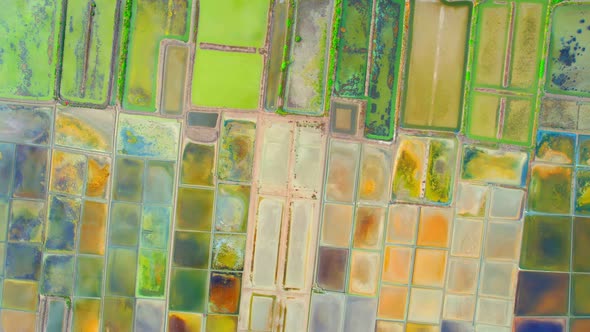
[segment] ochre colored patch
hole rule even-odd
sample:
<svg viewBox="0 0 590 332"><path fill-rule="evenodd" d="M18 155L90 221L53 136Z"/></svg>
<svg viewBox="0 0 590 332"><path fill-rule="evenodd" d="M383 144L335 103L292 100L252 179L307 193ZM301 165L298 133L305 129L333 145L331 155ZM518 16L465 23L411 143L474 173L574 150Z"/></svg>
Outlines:
<svg viewBox="0 0 590 332"><path fill-rule="evenodd" d="M405 316L408 288L404 286L383 285L380 291L378 311L378 318L394 319L398 319L403 320Z"/></svg>
<svg viewBox="0 0 590 332"><path fill-rule="evenodd" d="M421 249L417 249L415 259L414 271L412 283L415 285L434 286L442 287L444 279L446 267L446 259L447 255L446 251L441 250Z"/></svg>
<svg viewBox="0 0 590 332"><path fill-rule="evenodd" d="M88 180L87 184L86 195L93 197L101 197L105 194L108 181L110 174L110 164L108 163L101 164L100 162L94 159L90 158L88 161Z"/></svg>
<svg viewBox="0 0 590 332"><path fill-rule="evenodd" d="M104 255L105 251L105 233L107 214L107 205L104 203L89 201L85 201L84 204L82 223L80 233L80 240L79 249L80 253L86 253L91 254Z"/></svg>
<svg viewBox="0 0 590 332"><path fill-rule="evenodd" d="M73 330L76 331L82 331L95 332L99 331L100 323L100 311L101 301L98 299L76 299L74 303L74 308Z"/></svg>
<svg viewBox="0 0 590 332"><path fill-rule="evenodd" d="M385 256L383 265L382 280L387 282L407 284L409 280L410 267L412 256L412 248L388 246L385 249Z"/></svg>
<svg viewBox="0 0 590 332"><path fill-rule="evenodd" d="M417 244L420 246L447 247L449 230L449 217L443 213L439 213L438 211L432 211L435 213L429 213L424 209L421 214L418 235Z"/></svg>

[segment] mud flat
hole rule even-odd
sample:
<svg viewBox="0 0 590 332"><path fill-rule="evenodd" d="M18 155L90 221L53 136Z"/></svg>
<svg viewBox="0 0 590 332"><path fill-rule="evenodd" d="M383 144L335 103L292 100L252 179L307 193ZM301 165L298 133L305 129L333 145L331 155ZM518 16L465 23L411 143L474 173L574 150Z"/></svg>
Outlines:
<svg viewBox="0 0 590 332"><path fill-rule="evenodd" d="M106 105L109 95L112 74L111 70L112 66L115 29L117 24L115 20L116 16L118 1L106 0L95 0L93 1L68 1L60 89L61 98L77 103L83 104Z"/></svg>
<svg viewBox="0 0 590 332"><path fill-rule="evenodd" d="M283 54L285 48L287 36L287 20L289 12L289 5L287 0L281 0L274 3L272 11L272 22L270 34L270 44L269 59L267 65L267 69L266 86L264 100L264 108L269 111L275 111L278 107L278 101L283 92L281 86L284 78L282 66Z"/></svg>
<svg viewBox="0 0 590 332"><path fill-rule="evenodd" d="M471 138L520 145L529 145L532 139L532 132L535 113L535 96L537 88L544 39L544 31L547 4L545 0L513 1L515 2L487 2L478 7L474 63L472 69L471 90L466 100L466 134ZM523 95L515 97L515 92Z"/></svg>
<svg viewBox="0 0 590 332"><path fill-rule="evenodd" d="M546 81L546 88L548 92L589 97L590 93L590 80L587 79L590 75L590 4L565 3L558 6L554 9L551 30L550 49L548 59L548 69Z"/></svg>
<svg viewBox="0 0 590 332"><path fill-rule="evenodd" d="M131 27L126 72L126 77L123 100L123 107L128 110L151 112L156 111L155 101L158 72L158 65L160 42L164 38L188 41L191 0L173 0L169 3L161 1L139 0L133 2Z"/></svg>
<svg viewBox="0 0 590 332"><path fill-rule="evenodd" d="M547 8L547 1L542 1L515 2L517 15L515 21L511 60L510 86L516 88L531 90L536 90L537 86L539 67L541 61L543 44L545 39L543 30L545 25L545 20ZM586 35L590 35L587 31Z"/></svg>
<svg viewBox="0 0 590 332"><path fill-rule="evenodd" d="M3 2L3 9L0 13L0 20L3 28L2 39L0 43L0 88L0 97L36 100L52 100L55 92L55 69L57 62L58 39L62 12L62 0L20 0Z"/></svg>
<svg viewBox="0 0 590 332"><path fill-rule="evenodd" d="M334 89L335 94L341 97L346 97L359 98L364 96L367 66L372 10L372 0L344 0L343 5L342 24L339 32L340 36L340 42L338 46L336 77Z"/></svg>
<svg viewBox="0 0 590 332"><path fill-rule="evenodd" d="M376 6L375 31L373 39L373 62L371 68L369 86L369 99L365 119L365 129L364 133L366 137L376 139L391 140L393 136L395 111L394 105L398 82L399 68L397 64L401 54L401 40L404 12L404 2L399 0L377 0Z"/></svg>
<svg viewBox="0 0 590 332"><path fill-rule="evenodd" d="M426 128L450 131L456 131L459 127L462 107L463 83L465 75L466 51L471 9L471 3L459 2L450 4L439 1L420 0L415 2L413 10L412 32L403 116L403 127Z"/></svg>
<svg viewBox="0 0 590 332"><path fill-rule="evenodd" d="M286 87L286 103L285 108L288 112L312 115L319 115L323 114L326 79L329 38L333 4L332 0L302 0L297 3L296 11L295 28L291 40L290 62Z"/></svg>
<svg viewBox="0 0 590 332"><path fill-rule="evenodd" d="M477 27L478 42L476 47L476 51L474 67L474 77L473 82L479 86L501 87L504 79L504 69L509 37L510 21L509 17L511 9L509 4L497 4L492 2L482 3L479 9L479 15L478 19L480 22Z"/></svg>
<svg viewBox="0 0 590 332"><path fill-rule="evenodd" d="M189 59L189 50L187 46L183 45L167 45L164 63L163 83L162 90L161 105L160 109L162 113L169 115L182 115L184 106L186 76L188 59Z"/></svg>

